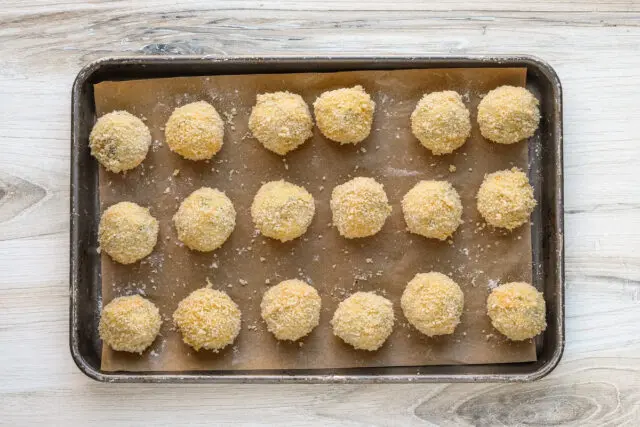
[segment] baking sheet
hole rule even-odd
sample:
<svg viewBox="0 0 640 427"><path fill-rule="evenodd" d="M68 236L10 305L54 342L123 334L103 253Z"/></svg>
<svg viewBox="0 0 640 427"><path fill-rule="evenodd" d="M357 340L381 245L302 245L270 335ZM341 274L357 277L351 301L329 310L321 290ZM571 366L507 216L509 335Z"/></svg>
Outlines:
<svg viewBox="0 0 640 427"><path fill-rule="evenodd" d="M94 87L97 115L123 108L146 120L155 142L144 164L125 175L115 175L100 169L100 200L102 210L116 202L130 200L149 207L160 222L159 242L151 256L134 266L120 266L102 254L102 292L104 304L119 295L141 292L158 305L165 321L159 339L141 356L115 352L103 345L102 369L106 371L160 371L328 368L522 362L536 360L533 342L510 343L494 331L485 313L485 301L491 286L513 280L531 280L530 226L524 226L509 235L483 228L473 199L485 173L514 166L527 168L527 144L504 146L483 141L475 123L475 110L482 94L501 84L525 85L526 69L443 69L196 77L99 83ZM322 91L361 83L377 103L372 135L357 146L342 146L327 140L315 129L314 137L284 159L265 150L248 132L247 119L257 93L284 89L301 94L310 105ZM191 350L172 327L171 315L180 300L192 291L206 284L207 278L216 288L226 290L243 311L243 329L234 345L218 353ZM465 291L465 311L454 335L436 338L424 337L406 323L398 303L405 284L417 273L435 270L451 275ZM316 198L316 216L305 237L284 244L255 234L249 212L252 197L263 182L283 178L306 187ZM182 198L203 185L221 189L231 198L238 212L236 229L225 245L214 253L204 254L188 251L176 238L171 219ZM451 88L463 94L473 116L472 138L454 154L435 158L410 135L409 115L423 93ZM320 324L301 344L275 341L259 317L260 298L269 285L291 277L302 277L318 289L324 301ZM372 238L344 240L330 224L329 198L333 187L355 176L371 176L384 184L394 211L381 232ZM449 179L462 195L464 223L449 242L434 241L406 233L400 205L401 197L420 179ZM395 331L379 352L356 351L332 335L329 321L338 302L357 290L376 290L393 301L397 320ZM227 121L224 148L212 161L194 163L172 154L164 144L164 124L175 107L203 99L213 104Z"/></svg>

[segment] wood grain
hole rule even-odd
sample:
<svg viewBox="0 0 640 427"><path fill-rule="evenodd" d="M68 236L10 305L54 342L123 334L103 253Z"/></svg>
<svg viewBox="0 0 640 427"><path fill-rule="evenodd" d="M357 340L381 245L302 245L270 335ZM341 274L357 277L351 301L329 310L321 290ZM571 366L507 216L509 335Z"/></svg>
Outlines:
<svg viewBox="0 0 640 427"><path fill-rule="evenodd" d="M640 188L637 177L640 157L638 107L640 96L640 57L637 52L640 36L640 2L631 0L510 2L502 0L472 2L395 0L373 1L213 1L179 2L164 0L67 2L47 0L0 0L0 349L0 425L32 425L185 423L331 425L640 425L640 254ZM534 384L514 385L481 384L329 386L122 386L97 384L85 378L72 363L68 349L69 97L73 78L83 64L104 55L157 54L265 55L274 54L451 54L524 53L537 55L550 62L559 73L565 92L565 156L567 288L567 346L562 363L550 376Z"/></svg>

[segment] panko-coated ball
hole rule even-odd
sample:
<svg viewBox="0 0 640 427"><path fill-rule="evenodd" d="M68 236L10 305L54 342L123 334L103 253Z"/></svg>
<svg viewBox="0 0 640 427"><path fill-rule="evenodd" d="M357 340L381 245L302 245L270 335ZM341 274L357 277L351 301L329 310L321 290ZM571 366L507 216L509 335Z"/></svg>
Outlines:
<svg viewBox="0 0 640 427"><path fill-rule="evenodd" d="M125 111L115 111L104 115L98 119L89 136L89 144L92 154L106 170L117 173L135 168L146 158L151 142L151 135L147 126L137 117Z"/></svg>
<svg viewBox="0 0 640 427"><path fill-rule="evenodd" d="M222 149L224 134L224 122L215 108L205 101L199 101L176 108L172 113L165 125L165 139L170 150L189 160L197 161L210 159Z"/></svg>
<svg viewBox="0 0 640 427"><path fill-rule="evenodd" d="M464 295L458 284L446 275L436 272L417 274L408 284L401 297L401 305L404 315L412 325L422 333L428 336L432 336L452 334L459 323L463 311L464 301Z"/></svg>
<svg viewBox="0 0 640 427"><path fill-rule="evenodd" d="M362 350L374 351L380 348L392 333L395 319L391 301L372 292L356 292L339 304L331 321L334 335L338 337L348 344L352 345L355 349Z"/></svg>
<svg viewBox="0 0 640 427"><path fill-rule="evenodd" d="M511 340L520 341L534 337L546 329L546 307L543 294L527 283L521 282L514 282L505 284L493 289L487 300L487 312L495 328L501 333Z"/></svg>
<svg viewBox="0 0 640 427"><path fill-rule="evenodd" d="M255 196L251 208L251 215L256 228L265 236L285 242L297 238L306 232L313 218L315 211L315 204L312 195L303 187L281 180L266 183L259 190Z"/></svg>
<svg viewBox="0 0 640 427"><path fill-rule="evenodd" d="M112 259L122 264L130 264L138 261L151 253L157 242L159 228L158 221L150 214L148 209L131 202L121 202L109 207L101 216L98 233L98 239L101 250L108 254Z"/></svg>
<svg viewBox="0 0 640 427"><path fill-rule="evenodd" d="M493 226L511 230L525 224L529 218L536 205L532 188L525 173L515 167L510 170L503 170L486 175L477 194L477 206L478 210L487 223Z"/></svg>
<svg viewBox="0 0 640 427"><path fill-rule="evenodd" d="M298 279L292 279L283 281L267 290L264 295L261 304L261 315L267 325L268 330L279 340L288 340L295 341L309 334L319 323L321 304L321 298L315 288Z"/></svg>
<svg viewBox="0 0 640 427"><path fill-rule="evenodd" d="M392 210L383 186L372 178L357 177L347 182L337 186L333 189L330 204L334 224L341 235L347 238L360 238L374 235L380 231Z"/></svg>
<svg viewBox="0 0 640 427"><path fill-rule="evenodd" d="M313 135L313 122L309 108L301 96L287 92L276 92L257 95L257 101L251 112L249 120L249 128L254 136L264 147L277 154L284 155L300 146Z"/></svg>
<svg viewBox="0 0 640 427"><path fill-rule="evenodd" d="M241 325L241 312L236 303L224 292L207 288L197 289L181 301L173 315L174 322L182 335L184 343L188 344L197 351L203 348L216 352L233 343L240 331Z"/></svg>
<svg viewBox="0 0 640 427"><path fill-rule="evenodd" d="M138 295L115 298L103 308L99 324L99 334L104 343L114 350L136 353L141 353L153 343L159 332L162 322L158 308L150 301Z"/></svg>
<svg viewBox="0 0 640 427"><path fill-rule="evenodd" d="M174 224L179 238L189 249L205 252L213 251L221 246L229 237L235 228L236 220L236 212L230 199L221 191L203 186L185 198L173 218Z"/></svg>
<svg viewBox="0 0 640 427"><path fill-rule="evenodd" d="M478 107L477 119L481 133L484 137L494 142L504 144L511 144L533 136L538 127L540 119L539 102L527 89L521 87L507 86L501 86L491 91L483 98Z"/></svg>
<svg viewBox="0 0 640 427"><path fill-rule="evenodd" d="M429 238L444 240L450 237L462 223L462 206L460 196L452 185L446 181L421 181L405 194L402 200L402 209L407 227L410 232Z"/></svg>
<svg viewBox="0 0 640 427"><path fill-rule="evenodd" d="M314 110L317 126L325 137L342 144L356 144L362 141L370 134L375 107L375 103L360 85L350 88L345 88L324 92L314 101Z"/></svg>
<svg viewBox="0 0 640 427"><path fill-rule="evenodd" d="M470 135L471 130L470 113L464 104L460 95L454 91L442 91L425 94L416 106L411 116L411 128L414 135L421 143L435 155L449 154L463 145Z"/></svg>

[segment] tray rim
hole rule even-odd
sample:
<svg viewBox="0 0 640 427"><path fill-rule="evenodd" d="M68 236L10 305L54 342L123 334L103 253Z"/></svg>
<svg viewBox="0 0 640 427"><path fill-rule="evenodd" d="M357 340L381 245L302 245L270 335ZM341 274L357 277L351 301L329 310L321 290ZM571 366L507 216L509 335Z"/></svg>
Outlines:
<svg viewBox="0 0 640 427"><path fill-rule="evenodd" d="M563 354L565 345L565 316L564 215L562 89L558 74L546 61L531 55L501 55L385 55L381 56L301 55L268 56L238 55L223 57L215 55L113 56L97 59L83 66L74 79L71 96L71 131L70 268L69 346L73 361L85 375L96 381L110 383L310 383L322 384L343 383L347 384L378 383L450 383L473 382L529 382L543 378L556 368ZM266 374L233 374L221 376L202 373L106 373L92 367L81 354L78 343L78 298L79 285L78 216L75 212L78 196L78 169L77 149L81 143L78 134L76 119L78 113L81 88L103 65L134 65L141 66L173 62L198 63L204 60L220 63L237 64L280 64L284 62L313 64L317 62L329 63L335 61L348 62L352 65L367 65L375 62L390 64L411 61L422 64L428 63L445 68L461 68L460 62L473 62L481 66L489 67L519 63L534 67L543 73L552 84L554 93L554 155L556 160L555 177L557 184L554 189L556 203L553 220L556 227L556 251L551 254L555 260L554 266L558 280L555 298L559 313L556 313L557 327L553 331L558 343L551 357L535 371L529 373L505 374L398 374L387 375L367 374Z"/></svg>

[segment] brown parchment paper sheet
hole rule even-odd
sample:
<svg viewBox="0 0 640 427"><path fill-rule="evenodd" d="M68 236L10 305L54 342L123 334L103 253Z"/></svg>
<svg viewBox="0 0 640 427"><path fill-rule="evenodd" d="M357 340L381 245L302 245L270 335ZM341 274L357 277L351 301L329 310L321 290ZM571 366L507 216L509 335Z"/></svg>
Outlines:
<svg viewBox="0 0 640 427"><path fill-rule="evenodd" d="M159 371L285 369L405 366L440 364L478 364L532 361L536 356L533 342L508 342L493 329L485 313L485 301L492 285L517 280L531 281L531 246L529 225L508 234L478 227L482 221L475 207L475 195L485 173L516 166L527 169L527 142L510 145L492 144L481 138L475 119L477 105L482 95L501 84L525 85L526 69L446 69L194 77L98 83L94 88L97 116L122 108L144 119L151 131L154 143L144 164L123 176L100 170L100 200L102 209L125 199L148 207L160 223L159 241L153 253L140 263L125 267L102 255L102 296L105 304L117 296L139 292L159 306L164 322L159 339L141 356L115 352L103 345L102 369L109 371ZM300 94L310 106L322 91L361 84L377 103L372 134L358 146L341 146L324 138L316 128L312 139L284 158L267 151L248 134L247 121L257 93L285 90ZM182 343L179 333L173 330L171 316L180 300L196 289L205 285L208 278L216 289L225 290L243 311L242 330L235 343L219 353L196 351ZM451 275L465 292L465 307L462 322L451 337L427 338L409 326L400 309L400 296L407 282L417 273L433 270ZM262 182L284 179L306 187L314 196L317 208L313 223L304 237L284 244L255 234L249 211L252 199ZM225 190L238 212L236 229L223 247L212 253L191 252L177 240L171 218L183 198L203 185ZM292 277L300 277L319 289L323 304L320 324L301 344L275 341L261 320L259 306L267 278L272 285ZM421 146L410 132L410 113L425 92L452 89L462 93L473 117L472 137L454 154L437 157ZM445 179L451 181L462 197L464 222L449 243L431 240L406 232L400 204L402 197L414 184L423 179ZM333 187L355 176L370 176L383 183L394 210L381 232L371 238L344 240L331 225L330 197ZM357 290L381 292L395 304L396 328L386 343L378 352L356 351L333 336L329 322L338 302ZM224 146L212 161L192 162L170 152L164 142L164 124L175 107L199 100L211 102L226 120Z"/></svg>

